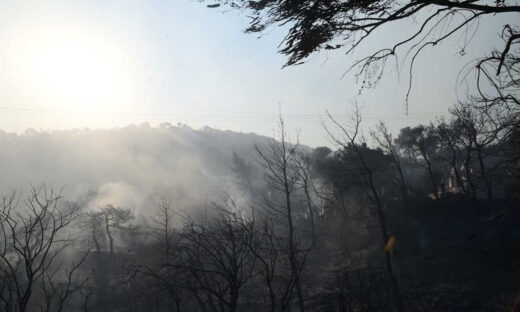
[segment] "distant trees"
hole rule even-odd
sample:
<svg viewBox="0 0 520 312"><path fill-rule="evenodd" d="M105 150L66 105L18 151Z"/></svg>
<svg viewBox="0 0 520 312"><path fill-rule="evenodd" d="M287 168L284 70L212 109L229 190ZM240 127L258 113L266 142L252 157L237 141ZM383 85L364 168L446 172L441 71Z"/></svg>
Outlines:
<svg viewBox="0 0 520 312"><path fill-rule="evenodd" d="M500 203L506 198L514 198L506 190L516 183L515 173L519 165L519 158L512 155L518 152L514 137L518 124L510 122L509 110L503 110L497 107L491 107L486 111L472 104L461 103L450 110L451 117L449 121L441 120L438 124L436 130L440 139L440 148L439 159L449 168L457 185L472 202L477 211L479 202L484 199L492 206L495 214L499 209Z"/></svg>
<svg viewBox="0 0 520 312"><path fill-rule="evenodd" d="M462 173L464 162L463 152L460 148L460 138L457 130L454 126L453 121L449 122L442 120L437 126L437 132L439 136L439 141L441 148L439 155L438 154L439 160L443 164L447 171L453 173L453 178L451 182L458 185L467 196L471 197L473 193L470 193L465 183L465 173Z"/></svg>
<svg viewBox="0 0 520 312"><path fill-rule="evenodd" d="M101 241L106 238L108 241L110 255L112 255L114 251L114 229L122 230L126 230L125 225L134 218L133 214L131 210L113 206L112 204L107 204L106 206L97 211L88 212L84 221L83 228L87 229L90 233L89 235L93 242L97 252L99 253L101 249Z"/></svg>
<svg viewBox="0 0 520 312"><path fill-rule="evenodd" d="M395 141L383 122L378 124L367 141L361 131L361 114L356 106L346 123L331 117L326 130L337 148L324 147L312 149L291 143L282 119L277 139L255 145L256 162L230 154L237 184L242 183L237 201L228 193L209 205L188 210L161 195L154 209L143 210L142 219L135 222L132 210L108 205L83 213L79 205L64 203L60 194L42 187L33 189L25 201L14 195L4 198L0 205L0 311L126 310L139 311L281 311L348 310L387 311L427 310L431 302L440 310L460 308L456 301L479 300L483 293L490 297L489 290L469 290L471 296L454 292L451 285L461 285L484 270L503 272L502 268L512 268L520 251L517 246L517 212L520 166L517 125L502 122L501 113L494 110L485 115L472 105L461 104L451 110L451 117L423 126L403 129ZM504 285L500 282L494 295L501 300L516 283L515 274L507 274L512 280ZM487 297L473 306L497 307L487 303ZM86 243L79 248L74 243L81 235ZM131 246L132 252L119 252L122 246ZM447 188L439 187L445 179L451 179ZM408 213L407 207L414 207L414 213ZM470 218L473 207L477 218ZM405 207L404 221L400 208ZM429 195L434 187L436 197Z"/></svg>
<svg viewBox="0 0 520 312"><path fill-rule="evenodd" d="M423 168L427 171L432 187L432 194L438 199L440 190L438 184L439 177L438 176L437 169L434 165L435 161L434 162L438 149L438 136L433 125L426 126L421 125L412 128L408 127L401 129L400 133L395 142L408 158L412 162Z"/></svg>
<svg viewBox="0 0 520 312"><path fill-rule="evenodd" d="M254 165L243 158L234 151L232 154L232 164L231 168L234 173L236 178L238 182L239 187L248 192L253 191L254 193L254 187L255 181L258 177L257 171Z"/></svg>
<svg viewBox="0 0 520 312"><path fill-rule="evenodd" d="M110 258L131 264L123 267L127 274L121 282L115 272L108 283L98 283L99 289L111 289L111 300L119 291L121 303L137 311L152 309L159 311L239 311L346 310L389 311L426 310L429 302L436 302L440 310L458 306L449 300L443 306L440 297L463 298L436 282L446 269L444 261L453 269L446 274L456 276L466 265L462 258L455 263L448 260L469 250L470 257L483 253L481 246L498 249L505 259L513 259L513 253L507 249L512 240L511 227L515 220L513 204L518 201L517 194L500 191L502 187L518 178L517 147L512 146L515 131L496 122L497 116L481 116L462 104L451 112L451 117L428 125L404 129L396 140L381 122L371 133L371 141L366 141L361 132L361 115L356 107L346 124L330 117L331 127L325 128L338 149L321 147L312 150L291 142L281 119L277 140L255 146L257 162L248 161L237 154L230 156L236 180L242 188L237 202L230 194L198 210L187 211L162 197L138 234L143 236L133 254L125 255L116 253ZM111 206L97 210L98 217L89 220L96 226L83 233L98 238L99 246L109 246L105 214L112 220L108 225L114 240L118 229L128 228L132 213L115 213ZM446 178L458 180L465 191L459 192L448 182L448 189L441 186ZM469 217L473 204L479 221ZM323 202L323 209L316 209L317 200ZM407 214L408 205L414 208L414 214ZM431 295L431 285L440 289ZM486 195L490 185L493 197ZM404 222L400 207L405 207ZM422 280L422 274L428 275L428 281ZM336 218L339 210L343 218Z"/></svg>
<svg viewBox="0 0 520 312"><path fill-rule="evenodd" d="M179 312L183 300L195 303L202 311L237 311L249 306L270 311L291 311L295 305L304 312L306 296L303 287L303 277L307 254L311 252L316 238L314 193L310 162L296 144L289 143L284 123L281 118L279 141L273 140L266 145L256 146L257 164L249 163L234 152L232 160L232 168L243 190L250 193L251 212L245 210L246 206L238 206L231 196L226 195L202 216L174 212L169 203L162 198L160 208L151 226L156 248L150 251L154 258L137 262L129 268L129 273L162 288L175 304L175 310ZM170 226L175 216L179 225L176 229ZM151 289L156 294L161 293L156 286ZM261 173L264 180L254 181Z"/></svg>
<svg viewBox="0 0 520 312"><path fill-rule="evenodd" d="M476 161L473 165L473 174L478 175L484 189L488 200L493 203L494 195L493 184L501 182L493 178L493 174L499 171L503 160L496 157L502 157L498 147L503 138L503 133L507 131L503 124L499 121L502 116L493 116L493 112L483 113L470 105L459 105L451 110L454 120L454 125L459 131L460 135L459 139L464 141L465 145L472 150Z"/></svg>
<svg viewBox="0 0 520 312"><path fill-rule="evenodd" d="M125 209L108 204L98 213L100 213L104 223L105 232L108 238L109 244L109 251L112 256L114 249L114 238L112 232L114 228L122 229L123 225L135 217L129 209Z"/></svg>

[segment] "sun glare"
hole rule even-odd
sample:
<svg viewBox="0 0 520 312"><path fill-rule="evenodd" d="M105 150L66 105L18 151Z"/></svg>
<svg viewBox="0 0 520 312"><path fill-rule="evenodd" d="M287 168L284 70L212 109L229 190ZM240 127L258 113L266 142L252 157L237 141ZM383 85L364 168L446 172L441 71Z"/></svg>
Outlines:
<svg viewBox="0 0 520 312"><path fill-rule="evenodd" d="M128 92L128 74L120 51L108 44L86 38L60 38L60 40L53 40L46 42L36 53L36 70L45 93L50 99L69 105L73 104L75 109L88 110L97 112L117 107L126 99L125 93Z"/></svg>

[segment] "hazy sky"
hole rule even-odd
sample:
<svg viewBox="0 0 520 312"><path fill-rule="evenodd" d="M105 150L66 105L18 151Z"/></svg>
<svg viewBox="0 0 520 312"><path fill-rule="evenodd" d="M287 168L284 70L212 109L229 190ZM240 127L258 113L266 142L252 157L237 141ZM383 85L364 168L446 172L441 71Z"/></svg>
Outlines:
<svg viewBox="0 0 520 312"><path fill-rule="evenodd" d="M27 129L104 128L149 122L153 125L163 122L184 123L196 128L206 125L222 129L272 135L279 107L285 115L290 129L300 129L302 142L314 146L328 143L318 116L328 110L334 114L345 114L354 98L362 105L366 126L372 125L379 119L385 120L393 131L443 115L456 100L455 89L456 76L463 65L498 43L499 25L483 20L478 34L463 57L459 53L460 44L453 40L436 49L424 53L415 69L414 87L410 99L409 116L405 115L404 99L408 81L405 74L399 81L392 67L378 89L366 91L357 97L359 87L352 76L340 77L355 59L340 52L315 54L305 65L283 69L284 57L275 52L284 32L273 28L260 39L242 32L248 20L244 13L205 8L204 4L188 0L152 1L101 1L3 1L0 7L0 129L21 132ZM411 30L404 23L379 34L358 51L359 56Z"/></svg>

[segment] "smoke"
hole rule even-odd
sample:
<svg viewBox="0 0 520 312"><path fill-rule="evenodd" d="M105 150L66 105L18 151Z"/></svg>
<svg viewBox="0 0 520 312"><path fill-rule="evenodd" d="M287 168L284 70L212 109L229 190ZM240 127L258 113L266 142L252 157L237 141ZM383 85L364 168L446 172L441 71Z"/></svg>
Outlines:
<svg viewBox="0 0 520 312"><path fill-rule="evenodd" d="M111 205L129 208L135 210L136 206L142 206L144 199L139 191L137 187L128 184L124 182L109 182L100 186L94 198L88 202L88 210L97 210L108 204L113 204Z"/></svg>
<svg viewBox="0 0 520 312"><path fill-rule="evenodd" d="M152 127L147 124L137 126L100 130L80 129L53 131L38 131L31 129L19 135L11 133L0 132L0 170L3 174L0 190L1 194L8 194L14 190L27 189L28 185L38 185L43 183L56 188L64 186L64 194L67 200L80 202L88 209L95 210L108 204L132 209L136 215L145 215L154 208L154 200L159 194L164 195L170 199L175 209L186 210L206 206L210 202L219 198L224 192L236 197L241 197L231 166L233 152L254 163L254 143L265 144L269 139L253 134L247 134L216 130L206 127L198 131L183 125L162 124L158 127Z"/></svg>

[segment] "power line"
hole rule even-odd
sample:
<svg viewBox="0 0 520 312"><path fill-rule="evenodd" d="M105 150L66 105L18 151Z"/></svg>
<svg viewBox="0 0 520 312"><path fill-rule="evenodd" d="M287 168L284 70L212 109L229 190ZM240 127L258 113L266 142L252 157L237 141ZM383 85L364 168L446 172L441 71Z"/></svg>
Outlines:
<svg viewBox="0 0 520 312"><path fill-rule="evenodd" d="M183 109L169 109L175 113L161 111L163 112L149 112L145 113L141 112L125 112L117 111L107 112L85 111L55 109L20 107L5 107L0 107L0 111L21 114L65 114L85 116L114 117L156 118L180 119L198 121L235 121L239 120L248 121L260 121L271 122L278 119L279 115L274 113L258 112L207 110L195 110L201 113L178 113ZM369 119L400 120L428 120L437 117L445 116L445 114L430 112L425 112L421 113L411 113L407 115L403 113L377 113L379 114L370 113L362 114L362 118ZM282 114L286 120L301 121L319 121L329 118L324 114ZM346 114L330 114L335 118L343 118ZM190 109L185 110L186 111L195 111Z"/></svg>

